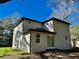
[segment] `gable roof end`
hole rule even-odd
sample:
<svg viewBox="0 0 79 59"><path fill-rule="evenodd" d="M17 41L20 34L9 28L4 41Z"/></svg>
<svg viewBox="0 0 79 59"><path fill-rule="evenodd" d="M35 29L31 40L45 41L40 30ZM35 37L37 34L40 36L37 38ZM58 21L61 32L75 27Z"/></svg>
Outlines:
<svg viewBox="0 0 79 59"><path fill-rule="evenodd" d="M24 20L21 18L19 20L18 19L14 25L14 28Z"/></svg>
<svg viewBox="0 0 79 59"><path fill-rule="evenodd" d="M42 22L35 20L28 18L22 17L22 19L24 19L32 21L39 23L43 23Z"/></svg>
<svg viewBox="0 0 79 59"><path fill-rule="evenodd" d="M42 23L42 22L35 20L28 18L23 17L19 19L14 25L15 28L18 24L19 24L24 20L28 20L33 21L39 23L43 24Z"/></svg>
<svg viewBox="0 0 79 59"><path fill-rule="evenodd" d="M64 23L70 25L71 23L61 20L56 18L52 18L48 20L42 22L35 20L28 18L23 17L19 19L14 25L14 27L15 27L24 20L28 20L32 21L43 24L47 22L52 20L56 20Z"/></svg>
<svg viewBox="0 0 79 59"><path fill-rule="evenodd" d="M69 25L72 24L66 21L61 20L56 18L52 18L43 22L44 23L45 23L52 20L56 20L67 24Z"/></svg>

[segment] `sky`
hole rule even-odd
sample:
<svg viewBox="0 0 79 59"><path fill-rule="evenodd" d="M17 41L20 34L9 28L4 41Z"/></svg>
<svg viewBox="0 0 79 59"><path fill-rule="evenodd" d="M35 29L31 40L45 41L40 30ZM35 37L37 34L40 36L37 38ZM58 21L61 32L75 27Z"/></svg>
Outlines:
<svg viewBox="0 0 79 59"><path fill-rule="evenodd" d="M11 1L4 4L0 4L0 20L10 16L16 16L14 17L19 16L29 18L40 21L48 20L47 19L52 16L53 18L53 13L54 15L53 10L57 11L56 13L59 15L56 16L56 17L60 16L58 17L62 16L60 14L62 12L59 11L59 14L58 12L58 10L55 10L53 6L52 7L52 8L48 6L47 1L49 0L11 0ZM74 25L79 24L79 13L77 13L76 16L78 17L77 20L74 21ZM73 15L69 17L71 18L69 19L72 19L73 18L74 20L74 15ZM78 6L79 8L79 3L74 5L77 7ZM51 0L53 1L55 0ZM72 8L71 10L73 10ZM65 5L65 4L64 3L64 5ZM61 7L61 9L62 9L62 8ZM75 9L75 8L74 7L74 9Z"/></svg>
<svg viewBox="0 0 79 59"><path fill-rule="evenodd" d="M47 0L38 0L40 1L36 0L13 0L4 4L0 4L0 19L2 19L11 15L17 14L23 17L31 18L39 21L42 21L48 18L51 13L52 12L50 7L47 6Z"/></svg>

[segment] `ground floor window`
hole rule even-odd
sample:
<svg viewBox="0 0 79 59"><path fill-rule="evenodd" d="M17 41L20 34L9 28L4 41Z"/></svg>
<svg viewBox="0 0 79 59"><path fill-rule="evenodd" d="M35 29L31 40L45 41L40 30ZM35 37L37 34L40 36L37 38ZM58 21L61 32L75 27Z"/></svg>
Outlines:
<svg viewBox="0 0 79 59"><path fill-rule="evenodd" d="M40 43L40 39L36 39L36 43Z"/></svg>
<svg viewBox="0 0 79 59"><path fill-rule="evenodd" d="M40 43L40 34L36 34L36 43Z"/></svg>

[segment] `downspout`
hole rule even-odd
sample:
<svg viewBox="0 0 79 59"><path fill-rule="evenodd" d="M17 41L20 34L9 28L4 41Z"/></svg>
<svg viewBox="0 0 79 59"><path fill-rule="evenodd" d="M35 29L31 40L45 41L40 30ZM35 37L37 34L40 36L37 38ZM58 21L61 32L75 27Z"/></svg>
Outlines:
<svg viewBox="0 0 79 59"><path fill-rule="evenodd" d="M32 53L31 48L32 48L31 45L31 41L32 43L31 39L31 35L32 35L30 30L30 55Z"/></svg>

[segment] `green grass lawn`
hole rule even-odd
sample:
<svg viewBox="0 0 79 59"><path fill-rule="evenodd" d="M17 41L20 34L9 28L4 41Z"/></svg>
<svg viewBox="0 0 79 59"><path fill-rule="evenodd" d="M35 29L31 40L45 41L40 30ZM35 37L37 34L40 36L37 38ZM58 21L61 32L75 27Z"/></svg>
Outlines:
<svg viewBox="0 0 79 59"><path fill-rule="evenodd" d="M18 56L23 55L30 55L26 52L15 49L10 48L12 47L2 47L4 48L0 48L0 57L2 57L10 55Z"/></svg>

